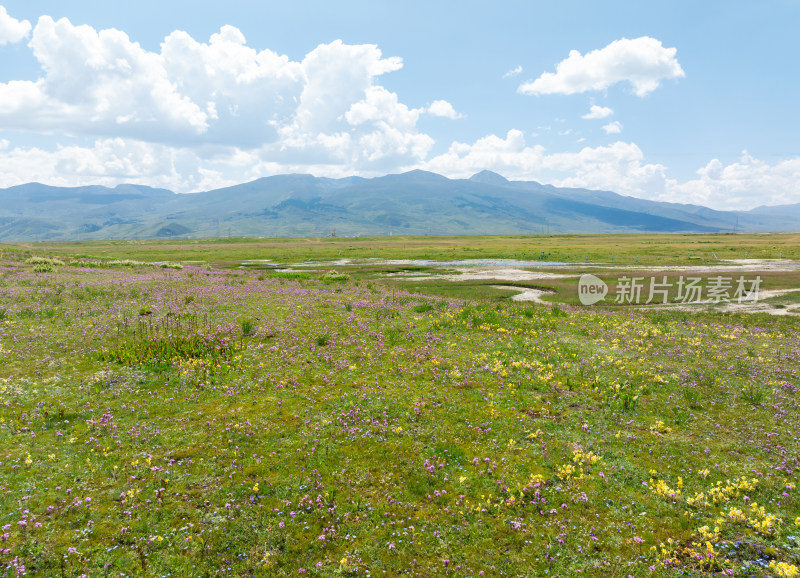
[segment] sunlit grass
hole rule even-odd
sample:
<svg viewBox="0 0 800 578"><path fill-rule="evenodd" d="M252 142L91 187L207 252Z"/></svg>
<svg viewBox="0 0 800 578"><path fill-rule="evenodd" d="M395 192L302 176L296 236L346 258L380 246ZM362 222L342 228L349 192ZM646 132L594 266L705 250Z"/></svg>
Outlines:
<svg viewBox="0 0 800 578"><path fill-rule="evenodd" d="M308 260L365 259L429 259L437 261L459 259L512 259L582 263L636 264L649 265L687 263L692 264L712 263L724 259L800 259L800 233L780 234L643 234L591 235L462 236L410 237L259 239L248 238L180 240L92 241L73 242L4 244L3 250L8 253L56 255L63 258L84 257L122 260L161 261L198 261L236 266L243 262L254 261L273 264L302 262Z"/></svg>
<svg viewBox="0 0 800 578"><path fill-rule="evenodd" d="M327 267L292 276L261 270L225 270L186 265L181 270L122 263L97 267L66 261L47 274L35 273L24 253L4 252L0 264L0 575L78 576L232 576L440 576L674 576L713 572L750 576L789 575L800 562L800 502L797 498L800 408L800 331L795 319L661 311L602 310L515 303L487 283L386 282L382 270L347 270L349 278L325 279Z"/></svg>

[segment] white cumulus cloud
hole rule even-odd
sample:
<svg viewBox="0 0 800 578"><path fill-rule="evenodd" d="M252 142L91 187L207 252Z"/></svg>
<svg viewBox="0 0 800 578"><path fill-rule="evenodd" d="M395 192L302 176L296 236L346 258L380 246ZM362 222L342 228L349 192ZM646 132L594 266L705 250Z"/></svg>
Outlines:
<svg viewBox="0 0 800 578"><path fill-rule="evenodd" d="M0 187L8 187L29 182L34 174L35 180L55 186L76 186L96 184L110 186L133 182L184 192L213 187L216 182L202 175L202 160L192 151L126 139L97 139L91 146L62 146L55 150L46 150L36 147L22 147L8 148L0 156Z"/></svg>
<svg viewBox="0 0 800 578"><path fill-rule="evenodd" d="M800 203L800 156L771 163L756 158L744 151L738 161L726 165L716 158L696 171L696 178L684 181L669 177L666 165L646 161L644 153L635 143L619 141L605 146L585 147L577 151L550 152L540 145L528 145L521 130L511 130L503 137L489 135L470 143L454 142L446 153L437 156L424 163L424 168L456 178L466 178L483 169L492 170L512 179L537 181L557 186L609 190L622 194L659 201L697 204L723 210L747 210L757 206Z"/></svg>
<svg viewBox="0 0 800 578"><path fill-rule="evenodd" d="M590 108L590 112L586 114L581 117L583 119L601 119L606 118L612 115L614 111L610 108L596 105L592 105Z"/></svg>
<svg viewBox="0 0 800 578"><path fill-rule="evenodd" d="M623 128L621 123L617 121L612 121L602 127L607 134L617 134L621 133Z"/></svg>
<svg viewBox="0 0 800 578"><path fill-rule="evenodd" d="M661 193L664 189L667 169L663 165L644 162L644 154L638 146L632 143L618 142L605 146L583 148L577 152L560 152L550 153L540 145L527 146L523 133L515 129L509 131L504 139L493 134L479 139L472 144L455 142L447 152L431 159L425 165L430 170L457 177L464 178L484 169L492 170L512 179L528 180L532 179L558 186L603 189L644 197Z"/></svg>
<svg viewBox="0 0 800 578"><path fill-rule="evenodd" d="M697 170L697 178L682 182L671 180L667 183L667 191L665 196L708 206L736 209L748 209L761 205L772 205L800 203L800 157L785 159L772 164L758 159L743 150L739 161L726 165L718 159L713 159L705 166Z"/></svg>
<svg viewBox="0 0 800 578"><path fill-rule="evenodd" d="M225 25L205 43L180 30L166 36L158 52L148 51L122 31L114 29L101 30L41 15L29 43L43 73L35 81L15 80L0 84L0 123L4 128L49 133L65 133L100 139L113 138L134 139L155 144L192 148L219 147L258 151L261 156L289 164L342 164L352 172L375 170L391 161L405 165L420 161L434 143L429 136L418 131L416 124L422 109L411 109L377 82L379 76L399 69L404 65L399 57L384 57L376 45L348 45L339 40L317 46L299 62L269 50L250 47L239 29ZM435 101L432 114L458 115L445 101Z"/></svg>
<svg viewBox="0 0 800 578"><path fill-rule="evenodd" d="M27 20L18 20L9 15L4 6L0 5L0 46L16 43L28 37L31 30L31 23Z"/></svg>
<svg viewBox="0 0 800 578"><path fill-rule="evenodd" d="M445 100L435 100L427 109L427 113L434 116L452 119L457 119L463 116L457 112L451 103Z"/></svg>
<svg viewBox="0 0 800 578"><path fill-rule="evenodd" d="M510 78L518 75L523 71L523 67L519 64L518 66L506 72L503 76L503 78Z"/></svg>
<svg viewBox="0 0 800 578"><path fill-rule="evenodd" d="M558 186L610 190L622 194L655 200L698 204L719 209L749 209L755 206L800 203L800 156L770 163L743 152L739 160L728 165L715 158L697 170L695 178L683 181L669 177L667 166L647 161L642 150L634 143L620 141L604 146L584 147L576 151L549 151L540 145L526 143L523 131L511 130L503 137L488 135L471 143L454 142L445 153L424 161L402 166L402 170L425 168L453 178L466 178L484 169L493 170L511 179L533 180ZM58 186L99 184L109 186L131 182L166 188L178 192L208 190L280 173L307 172L322 176L341 177L353 175L351 164L328 161L323 155L312 161L302 156L276 156L268 149L246 151L226 148L214 152L120 138L101 138L87 145L61 146L52 151L34 147L15 147L6 140L0 140L0 189L34 180ZM376 139L369 149L376 155L390 155L399 148L421 147L428 151L429 143L417 143L405 137L401 130L369 134L362 138ZM331 147L342 144L332 137Z"/></svg>
<svg viewBox="0 0 800 578"><path fill-rule="evenodd" d="M642 97L658 88L662 79L676 79L686 76L676 57L677 48L665 48L659 40L645 36L633 39L623 38L612 42L604 48L591 51L583 55L577 50L570 51L568 58L557 64L555 73L544 73L537 79L521 84L517 91L524 94L571 94L602 90L620 82L629 82L638 96Z"/></svg>

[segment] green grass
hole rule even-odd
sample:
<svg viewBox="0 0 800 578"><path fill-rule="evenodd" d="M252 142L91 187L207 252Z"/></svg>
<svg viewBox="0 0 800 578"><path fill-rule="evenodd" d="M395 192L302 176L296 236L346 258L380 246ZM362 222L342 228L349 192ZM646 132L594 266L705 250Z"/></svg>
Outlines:
<svg viewBox="0 0 800 578"><path fill-rule="evenodd" d="M764 300L765 302L773 305L780 306L795 305L800 304L800 291L794 291L788 293L768 298ZM800 287L800 282L799 284L795 287Z"/></svg>
<svg viewBox="0 0 800 578"><path fill-rule="evenodd" d="M260 274L258 278L259 280L270 279L287 279L291 280L308 279L312 278L312 274L307 272L287 271L271 271Z"/></svg>
<svg viewBox="0 0 800 578"><path fill-rule="evenodd" d="M681 576L724 572L742 576L778 576L768 564L800 565L800 505L796 456L800 455L800 331L796 319L754 315L578 308L564 302L548 307L510 301L511 291L491 289L492 282L401 281L388 266L346 269L350 279L325 282L323 266L293 278L262 270L73 265L68 260L49 274L35 274L26 252L2 251L0 258L0 575L61 576L401 576ZM518 286L552 286L561 299L575 279ZM769 280L775 287L795 281L782 273ZM218 251L249 251L247 244L233 244ZM153 261L176 261L175 255L152 254Z"/></svg>
<svg viewBox="0 0 800 578"><path fill-rule="evenodd" d="M336 238L262 239L235 238L231 239L175 240L97 241L45 243L11 243L5 245L5 251L30 256L45 254L66 258L82 256L96 258L150 261L200 261L235 266L245 261L269 259L275 264L300 262L308 260L357 259L430 259L435 260L499 258L576 262L595 262L625 264L664 264L714 262L719 259L752 259L777 258L800 259L800 233L785 234L668 234L479 236Z"/></svg>
<svg viewBox="0 0 800 578"><path fill-rule="evenodd" d="M491 285L498 285L497 281L487 282L475 282L437 281L415 282L399 282L396 286L410 292L469 300L490 301L498 302L508 300L513 293L507 290L495 288Z"/></svg>

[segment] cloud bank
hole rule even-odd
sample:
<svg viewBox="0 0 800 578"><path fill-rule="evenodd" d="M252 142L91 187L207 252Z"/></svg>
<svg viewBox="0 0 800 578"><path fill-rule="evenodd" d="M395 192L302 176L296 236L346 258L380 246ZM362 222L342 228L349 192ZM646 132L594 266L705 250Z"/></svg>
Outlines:
<svg viewBox="0 0 800 578"><path fill-rule="evenodd" d="M750 209L756 206L797 203L800 198L800 158L793 158L771 164L743 152L739 161L726 165L716 158L696 172L697 178L682 182L668 176L668 168L662 164L647 162L643 151L634 143L619 141L607 145L583 148L577 152L550 152L540 145L528 145L521 130L511 130L503 137L489 135L470 143L454 142L447 152L425 163L426 169L459 178L466 178L483 169L492 170L512 179L535 180L557 186L609 190L622 194L659 201L690 203L723 209Z"/></svg>
<svg viewBox="0 0 800 578"><path fill-rule="evenodd" d="M715 158L698 170L694 178L682 182L669 177L667 166L647 161L644 153L635 143L620 141L570 152L549 151L541 145L527 143L522 131L512 129L503 137L490 134L471 143L453 142L445 152L407 168L421 168L456 178L466 178L484 169L492 170L512 179L533 180L558 186L608 190L623 194L654 200L690 203L724 209L748 209L760 205L797 203L800 198L800 158L788 159L771 164L743 152L740 159L727 165ZM38 181L58 186L100 184L111 186L127 181L185 192L213 189L279 173L309 173L334 177L350 176L354 172L347 166L322 163L277 161L262 157L258 151L237 151L231 154L203 155L195 150L119 138L97 139L92 146L63 146L52 152L33 147L11 147L7 140L0 140L0 188L29 182L33 174Z"/></svg>
<svg viewBox="0 0 800 578"><path fill-rule="evenodd" d="M299 62L266 49L259 51L248 46L242 33L234 26L224 26L206 42L199 42L185 32L175 31L165 38L158 53L146 50L118 29L99 30L73 24L68 20L42 16L33 30L29 45L43 72L37 80L0 83L0 123L4 128L40 132L58 132L89 137L133 139L147 143L196 149L217 147L261 151L261 155L289 163L304 159L321 164L345 164L364 170L414 163L425 157L433 142L415 126L422 109L411 109L377 82L379 77L403 67L400 57L384 57L376 45L348 45L339 40L316 47ZM456 119L458 115L448 101L436 100L427 113Z"/></svg>
<svg viewBox="0 0 800 578"><path fill-rule="evenodd" d="M632 86L636 95L643 97L659 87L661 80L682 78L686 75L675 57L677 48L666 48L656 39L645 36L634 39L623 38L612 42L604 48L591 51L583 55L577 50L570 51L568 58L557 64L555 73L544 73L535 80L521 84L518 88L518 92L531 95L554 94L562 94L567 95L592 91L605 90L616 83L627 82Z"/></svg>

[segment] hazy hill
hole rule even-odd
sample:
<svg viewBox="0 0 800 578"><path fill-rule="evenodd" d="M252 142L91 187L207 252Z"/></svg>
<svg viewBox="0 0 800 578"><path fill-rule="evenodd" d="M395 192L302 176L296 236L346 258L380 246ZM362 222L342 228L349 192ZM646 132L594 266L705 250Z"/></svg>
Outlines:
<svg viewBox="0 0 800 578"><path fill-rule="evenodd" d="M510 181L495 173L485 170L468 179L450 179L436 174L419 170L369 179L354 177L341 179L317 178L311 175L279 175L212 191L184 194L137 185L122 185L112 188L97 186L62 188L32 183L0 190L0 241L30 240L245 236L325 236L335 229L338 235L502 234L636 232L726 232L738 227L738 231L779 231L800 229L800 204L777 207L763 207L743 212L717 211L701 206L649 201L605 191L555 187L531 181Z"/></svg>

